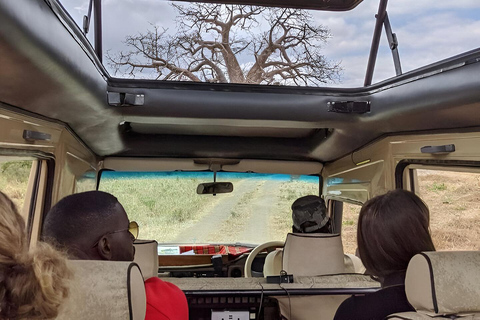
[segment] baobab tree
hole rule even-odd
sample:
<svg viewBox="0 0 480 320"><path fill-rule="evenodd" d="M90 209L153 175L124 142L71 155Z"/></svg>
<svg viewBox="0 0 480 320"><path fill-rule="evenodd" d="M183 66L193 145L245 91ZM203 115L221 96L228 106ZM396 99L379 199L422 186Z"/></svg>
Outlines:
<svg viewBox="0 0 480 320"><path fill-rule="evenodd" d="M284 8L267 8L243 5L197 4L186 5L171 4L177 12L177 31L172 35L168 29L162 29L154 25L145 33L126 37L125 43L131 49L114 54L110 52L106 56L116 73L126 73L133 77L139 72L143 72L147 69L153 69L156 79L198 81L228 83L266 84L319 85L340 80L340 63L329 61L321 52L322 47L331 36L329 30L321 25L315 25L312 16L304 10Z"/></svg>

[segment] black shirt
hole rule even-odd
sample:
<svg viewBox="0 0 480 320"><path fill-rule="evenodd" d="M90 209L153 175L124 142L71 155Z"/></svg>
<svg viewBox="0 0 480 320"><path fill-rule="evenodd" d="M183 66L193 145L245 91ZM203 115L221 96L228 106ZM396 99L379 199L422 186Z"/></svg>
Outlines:
<svg viewBox="0 0 480 320"><path fill-rule="evenodd" d="M391 274L385 278L384 284L382 289L374 293L363 296L353 296L345 300L338 309L333 320L382 320L389 315L401 312L416 311L408 302L405 291L405 272Z"/></svg>

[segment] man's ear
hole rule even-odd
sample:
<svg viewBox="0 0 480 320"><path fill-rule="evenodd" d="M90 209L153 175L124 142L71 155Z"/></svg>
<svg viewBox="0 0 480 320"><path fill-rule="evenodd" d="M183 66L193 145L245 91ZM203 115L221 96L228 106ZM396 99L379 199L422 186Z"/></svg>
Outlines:
<svg viewBox="0 0 480 320"><path fill-rule="evenodd" d="M100 239L100 240L98 244L97 249L99 255L102 259L103 260L111 260L112 258L111 244L110 243L108 237L104 236Z"/></svg>

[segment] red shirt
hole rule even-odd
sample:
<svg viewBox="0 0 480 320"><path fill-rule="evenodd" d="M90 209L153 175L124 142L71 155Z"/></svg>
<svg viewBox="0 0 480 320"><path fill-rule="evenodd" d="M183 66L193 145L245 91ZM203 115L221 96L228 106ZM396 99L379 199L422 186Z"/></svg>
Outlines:
<svg viewBox="0 0 480 320"><path fill-rule="evenodd" d="M187 300L183 291L173 284L168 282L163 281L156 277L152 277L145 281L146 300L147 303L145 320L188 320L188 305Z"/></svg>

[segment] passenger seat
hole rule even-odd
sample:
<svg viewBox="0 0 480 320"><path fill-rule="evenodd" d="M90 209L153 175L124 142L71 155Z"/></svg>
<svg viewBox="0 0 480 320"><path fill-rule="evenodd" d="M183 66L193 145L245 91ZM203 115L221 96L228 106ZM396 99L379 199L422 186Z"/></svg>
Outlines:
<svg viewBox="0 0 480 320"><path fill-rule="evenodd" d="M427 252L415 255L411 260L408 266L405 286L408 300L417 312L410 312L394 314L385 319L419 320L430 319L480 319L480 251L460 251L450 252Z"/></svg>
<svg viewBox="0 0 480 320"><path fill-rule="evenodd" d="M73 272L73 279L70 280L70 289L69 296L61 307L57 320L90 320L94 319L109 320L144 320L146 312L146 299L144 283L142 274L137 264L132 262L102 261L80 260L69 260L68 263Z"/></svg>

